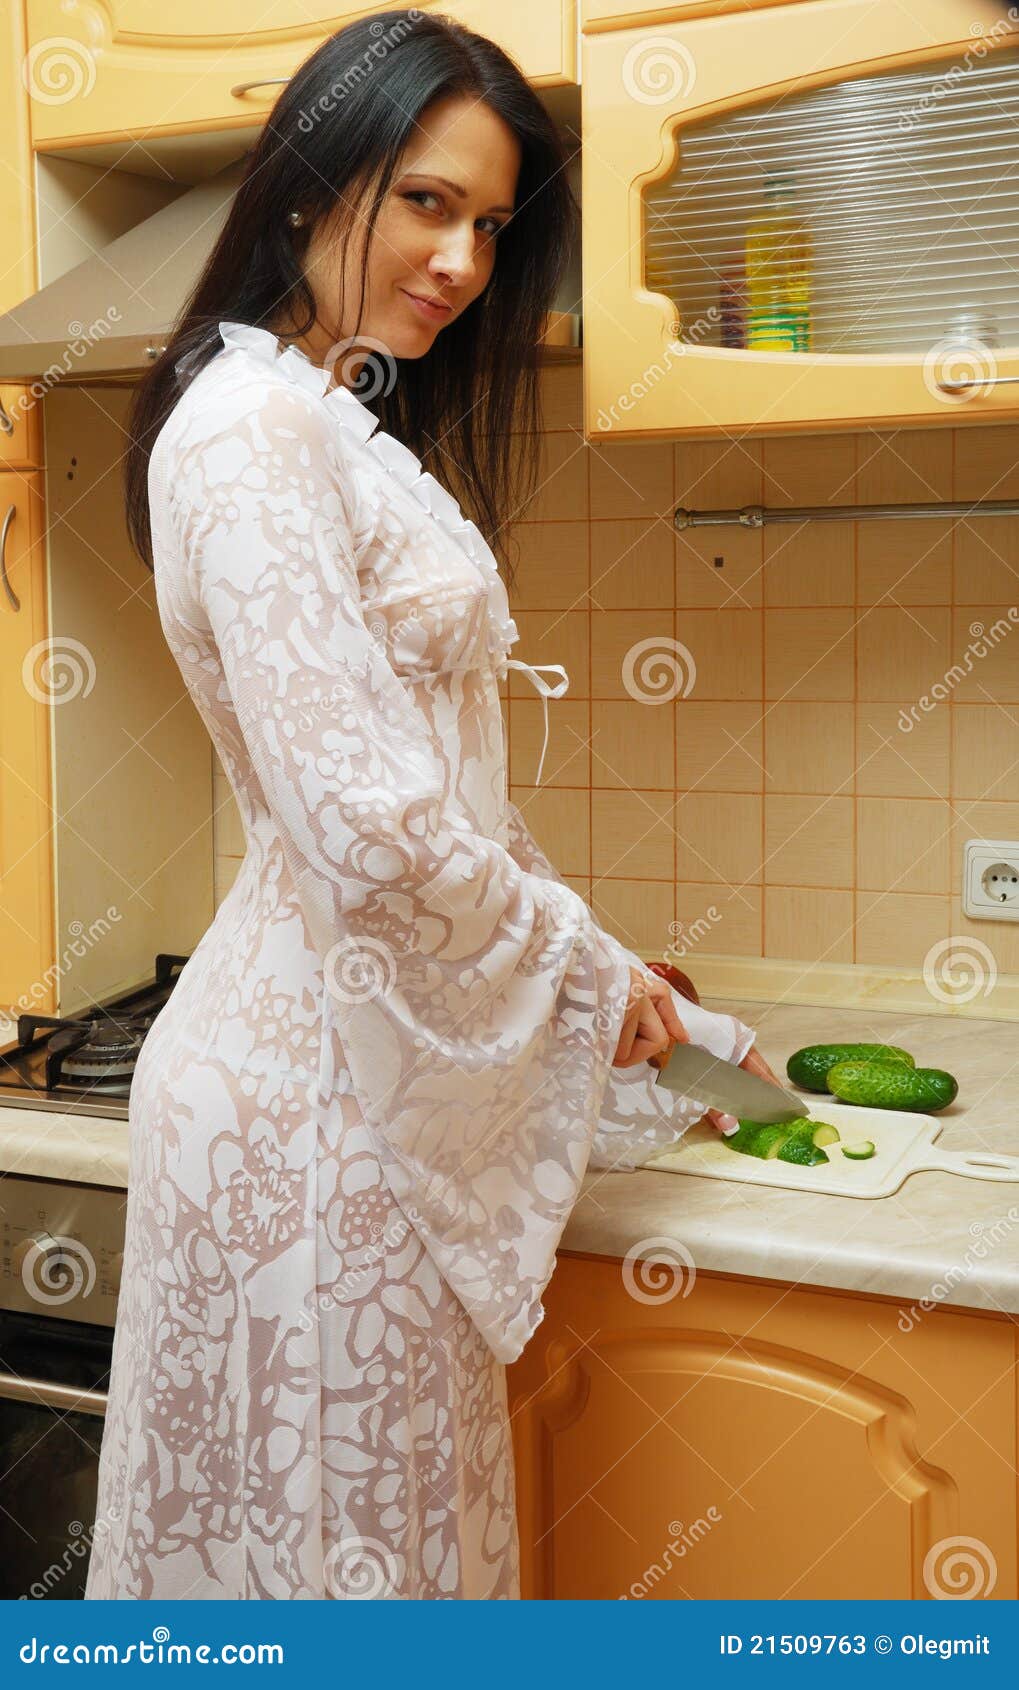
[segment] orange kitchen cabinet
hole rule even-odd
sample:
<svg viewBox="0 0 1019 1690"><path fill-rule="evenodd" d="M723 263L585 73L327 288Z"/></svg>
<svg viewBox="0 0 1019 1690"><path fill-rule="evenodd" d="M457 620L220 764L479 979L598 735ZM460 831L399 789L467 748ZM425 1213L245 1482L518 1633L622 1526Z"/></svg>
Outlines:
<svg viewBox="0 0 1019 1690"><path fill-rule="evenodd" d="M928 1598L962 1575L972 1595L1016 1598L1016 1320L937 1307L903 1331L903 1306L883 1298L563 1254L544 1297L546 1316L507 1377L515 1454L523 1597L537 1599Z"/></svg>
<svg viewBox="0 0 1019 1690"><path fill-rule="evenodd" d="M636 23L655 28L659 23L687 19L697 16L727 13L745 14L754 9L787 4L816 4L819 0L656 0L607 0L581 0L582 29L589 32L630 26Z"/></svg>
<svg viewBox="0 0 1019 1690"><path fill-rule="evenodd" d="M35 227L28 95L20 73L26 52L23 12L20 4L5 6L0 14L0 157L5 165L0 174L0 226L4 233L3 263L0 267L0 313L8 311L28 296L36 287Z"/></svg>
<svg viewBox="0 0 1019 1690"><path fill-rule="evenodd" d="M48 696L50 688L47 650L46 582L41 473L0 472L0 747L0 1010L16 1006L50 1013L55 1007L52 973L54 935Z"/></svg>
<svg viewBox="0 0 1019 1690"><path fill-rule="evenodd" d="M1010 188L1019 160L1019 35L995 0L809 0L725 11L641 6L640 23L624 29L625 0L586 0L583 58L583 250L585 429L589 438L710 437L719 431L751 434L1013 421L1019 406L1019 323L1012 280L1019 253L1019 206ZM809 242L804 336L766 341L747 238L761 217L798 219ZM789 199L778 213L767 197L782 176Z"/></svg>
<svg viewBox="0 0 1019 1690"><path fill-rule="evenodd" d="M0 172L0 226L4 233L4 251L0 274L0 312L7 312L27 297L36 287L35 224L28 95L20 74L25 54L24 20L20 4L4 9L0 26L0 155L6 167ZM41 434L37 406L31 403L26 388L5 383L0 386L0 469L40 462Z"/></svg>
<svg viewBox="0 0 1019 1690"><path fill-rule="evenodd" d="M358 15L400 9L391 3L376 5L308 0L264 0L254 9L243 0L178 0L169 14L162 0L107 0L103 6L65 4L65 0L27 0L30 41L33 143L39 149L58 149L121 139L251 126L263 120L279 92L278 79L288 77L322 40ZM576 0L514 0L512 6L486 0L421 0L420 10L443 12L496 41L516 60L530 81L549 88L577 83Z"/></svg>

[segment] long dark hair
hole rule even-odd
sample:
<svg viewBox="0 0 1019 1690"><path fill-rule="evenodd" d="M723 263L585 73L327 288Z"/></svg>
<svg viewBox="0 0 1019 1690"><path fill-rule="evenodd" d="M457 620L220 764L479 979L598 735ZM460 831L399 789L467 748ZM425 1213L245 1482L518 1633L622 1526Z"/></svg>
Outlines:
<svg viewBox="0 0 1019 1690"><path fill-rule="evenodd" d="M128 534L143 563L153 568L148 501L148 466L152 445L185 386L175 367L184 358L188 380L221 348L220 319L268 327L284 310L296 336L306 334L315 320L314 297L300 266L310 228L320 215L353 219L370 193L360 285L363 310L369 252L378 212L421 111L439 97L457 93L482 100L504 120L519 142L521 154L515 208L499 235L493 274L483 292L445 328L422 358L395 360L397 379L365 399L385 430L403 442L460 501L513 579L503 532L536 486L540 447L539 337L563 276L577 228L577 207L564 173L569 158L556 126L514 62L496 44L445 17L412 9L363 16L332 35L299 67L279 96L248 159L221 233L160 357L137 385L129 416L125 479ZM306 213L300 227L287 220L295 205Z"/></svg>

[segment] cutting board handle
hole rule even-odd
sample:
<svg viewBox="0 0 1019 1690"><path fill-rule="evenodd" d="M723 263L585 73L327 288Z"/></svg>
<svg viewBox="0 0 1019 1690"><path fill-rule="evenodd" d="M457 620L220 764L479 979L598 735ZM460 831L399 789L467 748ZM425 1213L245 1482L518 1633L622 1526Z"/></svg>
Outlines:
<svg viewBox="0 0 1019 1690"><path fill-rule="evenodd" d="M948 1171L980 1179L996 1181L1019 1181L1019 1157L981 1150L965 1151L942 1150L935 1144L921 1148L910 1172L930 1170Z"/></svg>

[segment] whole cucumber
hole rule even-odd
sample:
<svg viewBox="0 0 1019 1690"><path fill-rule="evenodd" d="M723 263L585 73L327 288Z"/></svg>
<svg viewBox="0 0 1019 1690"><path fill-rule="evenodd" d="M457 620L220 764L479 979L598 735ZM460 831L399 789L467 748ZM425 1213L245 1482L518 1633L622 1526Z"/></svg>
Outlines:
<svg viewBox="0 0 1019 1690"><path fill-rule="evenodd" d="M928 1113L946 1108L957 1096L958 1084L952 1075L943 1070L910 1067L886 1062L846 1061L837 1064L828 1072L827 1081L831 1092L842 1101L862 1106Z"/></svg>
<svg viewBox="0 0 1019 1690"><path fill-rule="evenodd" d="M808 1046L796 1051L788 1060L786 1067L787 1075L794 1085L812 1092L824 1093L828 1091L827 1076L830 1069L838 1063L850 1060L892 1062L914 1067L914 1059L907 1051L895 1046L867 1043L832 1043Z"/></svg>

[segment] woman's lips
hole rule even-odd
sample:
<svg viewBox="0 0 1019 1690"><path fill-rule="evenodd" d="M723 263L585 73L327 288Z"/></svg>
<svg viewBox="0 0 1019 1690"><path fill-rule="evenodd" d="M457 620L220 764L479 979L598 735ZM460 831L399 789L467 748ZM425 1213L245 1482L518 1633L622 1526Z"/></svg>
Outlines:
<svg viewBox="0 0 1019 1690"><path fill-rule="evenodd" d="M429 321L440 321L448 318L451 313L451 307L447 306L435 305L412 294L407 290L401 290L412 304Z"/></svg>

